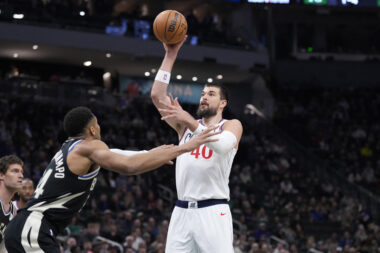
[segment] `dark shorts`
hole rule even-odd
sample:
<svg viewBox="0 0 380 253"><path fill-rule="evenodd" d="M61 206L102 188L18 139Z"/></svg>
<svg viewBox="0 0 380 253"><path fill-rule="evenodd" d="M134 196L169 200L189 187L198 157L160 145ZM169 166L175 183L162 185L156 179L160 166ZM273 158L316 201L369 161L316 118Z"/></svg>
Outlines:
<svg viewBox="0 0 380 253"><path fill-rule="evenodd" d="M60 253L60 248L57 240L54 235L52 226L46 219L41 212L32 212L24 210L21 210L14 219L10 221L5 232L4 240L7 251L13 253L43 252L54 253Z"/></svg>

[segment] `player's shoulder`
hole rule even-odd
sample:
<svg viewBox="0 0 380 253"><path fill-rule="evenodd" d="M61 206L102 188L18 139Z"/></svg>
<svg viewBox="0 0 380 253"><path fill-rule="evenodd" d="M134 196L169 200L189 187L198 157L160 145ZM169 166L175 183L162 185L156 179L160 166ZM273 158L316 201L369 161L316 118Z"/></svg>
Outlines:
<svg viewBox="0 0 380 253"><path fill-rule="evenodd" d="M240 128L242 129L243 127L241 121L237 119L228 119L230 120L225 120L223 124L224 126L228 126Z"/></svg>
<svg viewBox="0 0 380 253"><path fill-rule="evenodd" d="M75 152L80 153L78 154L86 156L90 154L95 150L102 149L109 149L106 143L98 139L85 139L84 141L77 145Z"/></svg>

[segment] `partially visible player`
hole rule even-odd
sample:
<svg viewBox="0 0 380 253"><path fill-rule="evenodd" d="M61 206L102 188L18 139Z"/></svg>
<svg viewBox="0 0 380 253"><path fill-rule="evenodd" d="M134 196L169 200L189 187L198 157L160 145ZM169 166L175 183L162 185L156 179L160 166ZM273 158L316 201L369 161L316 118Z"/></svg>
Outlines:
<svg viewBox="0 0 380 253"><path fill-rule="evenodd" d="M25 207L28 200L31 199L33 194L35 190L34 184L32 180L28 178L24 178L22 182L22 188L18 191L19 199L15 201L13 201L13 203L16 208L16 210L18 210Z"/></svg>
<svg viewBox="0 0 380 253"><path fill-rule="evenodd" d="M101 167L105 169L126 175L137 175L157 168L181 154L189 151L207 142L216 141L209 138L214 135L211 128L184 145L179 146L169 145L164 145L150 151L129 156L132 152L125 151L125 156L123 151L112 152L101 139L100 127L94 114L87 107L77 107L68 112L64 119L64 128L69 138L62 145L60 149L52 159L40 180L33 196L27 203L26 207L20 210L15 218L9 223L5 233L5 243L8 251L14 253L44 252L53 253L60 253L60 248L56 238L57 234L63 230L77 213L82 209L94 188L97 180L97 176Z"/></svg>
<svg viewBox="0 0 380 253"><path fill-rule="evenodd" d="M16 209L12 203L11 200L14 194L21 189L22 185L23 175L23 163L21 159L14 155L9 155L0 158L0 202L1 206L0 217L0 252L5 252L4 239L4 232L10 220L14 217L16 213Z"/></svg>
<svg viewBox="0 0 380 253"><path fill-rule="evenodd" d="M233 160L238 148L243 129L240 121L236 119L228 120L223 119L222 114L228 102L227 90L223 86L216 84L206 84L202 92L197 114L201 118L197 121L188 113L182 109L177 100L167 94L171 71L178 53L184 41L174 45L164 45L166 53L153 85L151 95L154 104L161 114L163 119L178 133L180 146L184 145L203 132L207 127L216 125L221 132L217 142L204 144L190 152L180 155L176 161L176 183L178 200L172 214L166 244L166 253L179 253L202 252L214 253L218 252L233 253L233 229L231 213L227 202L230 198L229 177Z"/></svg>

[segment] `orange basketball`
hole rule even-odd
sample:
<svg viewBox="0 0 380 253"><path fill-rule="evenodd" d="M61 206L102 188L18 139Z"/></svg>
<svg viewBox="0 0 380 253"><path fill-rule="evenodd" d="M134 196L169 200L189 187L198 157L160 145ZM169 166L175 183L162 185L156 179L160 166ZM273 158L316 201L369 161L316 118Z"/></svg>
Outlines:
<svg viewBox="0 0 380 253"><path fill-rule="evenodd" d="M157 39L164 43L169 44L175 44L183 40L186 35L187 31L187 22L184 16L180 12L173 10L167 10L158 14L154 21L153 26L153 31Z"/></svg>

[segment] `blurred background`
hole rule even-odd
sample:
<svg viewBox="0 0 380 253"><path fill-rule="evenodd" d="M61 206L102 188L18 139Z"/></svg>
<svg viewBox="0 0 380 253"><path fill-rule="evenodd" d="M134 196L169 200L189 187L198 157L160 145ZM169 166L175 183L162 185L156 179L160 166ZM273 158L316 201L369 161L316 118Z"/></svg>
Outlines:
<svg viewBox="0 0 380 253"><path fill-rule="evenodd" d="M221 83L227 86L231 99L225 117L241 119L245 131L230 175L231 205L234 222L234 253L290 253L380 252L380 155L380 116L380 0L374 0L171 0L0 0L0 156L17 153L25 162L25 175L37 183L50 160L66 137L62 129L63 116L71 107L85 104L95 112L102 128L103 140L111 147L126 149L149 149L161 144L178 142L175 132L162 122L150 99L149 92L164 53L163 45L153 37L152 24L156 14L167 9L176 9L186 16L189 28L187 41L181 50L173 70L170 90L188 111L195 113L204 83ZM133 252L164 252L168 223L176 198L174 166L165 166L157 170L140 176L124 177L105 171L101 174L93 196L60 237L63 252Z"/></svg>

